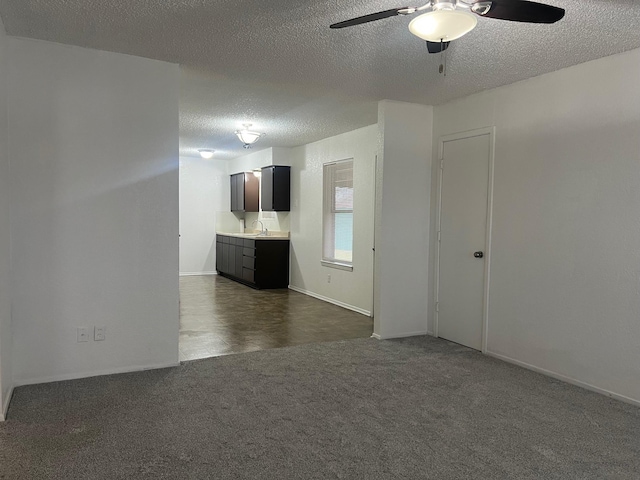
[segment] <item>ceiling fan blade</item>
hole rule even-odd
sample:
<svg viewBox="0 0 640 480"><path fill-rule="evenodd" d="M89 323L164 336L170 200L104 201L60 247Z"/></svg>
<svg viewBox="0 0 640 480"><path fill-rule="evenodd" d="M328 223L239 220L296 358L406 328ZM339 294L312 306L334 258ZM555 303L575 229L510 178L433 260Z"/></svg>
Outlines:
<svg viewBox="0 0 640 480"><path fill-rule="evenodd" d="M400 15L400 11L401 11L406 9L410 7L399 7L401 8L392 9L371 14L366 15L348 20L340 22L330 25L330 28L335 29L343 28L361 24L375 21L387 18L394 16Z"/></svg>
<svg viewBox="0 0 640 480"><path fill-rule="evenodd" d="M545 4L533 2L525 0L499 0L481 1L483 0L473 3L471 10L480 16L497 19L521 22L550 24L561 20L565 14L565 10L561 8Z"/></svg>
<svg viewBox="0 0 640 480"><path fill-rule="evenodd" d="M436 53L440 53L445 50L449 47L450 42L434 42L426 41L427 47L430 54Z"/></svg>

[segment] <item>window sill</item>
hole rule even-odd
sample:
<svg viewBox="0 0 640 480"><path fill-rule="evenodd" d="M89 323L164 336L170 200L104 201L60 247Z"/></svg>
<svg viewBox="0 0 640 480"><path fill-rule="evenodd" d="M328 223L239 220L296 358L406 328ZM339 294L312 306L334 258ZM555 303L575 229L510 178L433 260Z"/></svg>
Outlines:
<svg viewBox="0 0 640 480"><path fill-rule="evenodd" d="M326 267L333 268L341 270L349 271L353 271L353 265L343 263L327 261L322 259L321 264L321 265Z"/></svg>

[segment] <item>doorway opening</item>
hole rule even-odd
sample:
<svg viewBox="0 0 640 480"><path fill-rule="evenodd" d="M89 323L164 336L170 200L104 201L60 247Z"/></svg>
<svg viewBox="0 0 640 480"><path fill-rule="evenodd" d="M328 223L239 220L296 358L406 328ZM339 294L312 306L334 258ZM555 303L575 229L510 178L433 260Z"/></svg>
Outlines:
<svg viewBox="0 0 640 480"><path fill-rule="evenodd" d="M322 182L322 176L309 178L298 169L283 183L279 175L291 167L275 165L272 157L265 163L265 157L291 153L286 149L268 152L258 152L233 160L214 162L184 157L180 161L180 317L179 354L182 361L313 343L370 337L373 331L373 321L370 313L333 300L330 292L339 288L366 289L347 281L351 271L322 265L322 233L311 210L322 210L322 194L308 187L307 183ZM282 183L296 192L296 197L281 194ZM361 169L366 165L373 171L373 157ZM367 270L359 263L357 275ZM281 163L293 164L294 160L287 159ZM362 240L361 230L354 241ZM322 164L312 172L322 172ZM370 211L374 210L372 192ZM358 192L365 199L367 191ZM265 196L274 203L265 203ZM361 180L367 186L373 182ZM370 243L366 249L372 254ZM293 229L299 237L291 235Z"/></svg>

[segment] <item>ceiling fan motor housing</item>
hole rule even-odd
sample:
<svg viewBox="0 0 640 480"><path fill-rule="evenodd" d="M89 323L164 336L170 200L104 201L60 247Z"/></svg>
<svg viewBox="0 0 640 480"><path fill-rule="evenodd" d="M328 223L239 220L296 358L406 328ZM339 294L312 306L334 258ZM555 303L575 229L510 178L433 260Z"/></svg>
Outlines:
<svg viewBox="0 0 640 480"><path fill-rule="evenodd" d="M456 8L456 3L458 3L454 0L453 1L449 0L433 0L432 10L455 10Z"/></svg>

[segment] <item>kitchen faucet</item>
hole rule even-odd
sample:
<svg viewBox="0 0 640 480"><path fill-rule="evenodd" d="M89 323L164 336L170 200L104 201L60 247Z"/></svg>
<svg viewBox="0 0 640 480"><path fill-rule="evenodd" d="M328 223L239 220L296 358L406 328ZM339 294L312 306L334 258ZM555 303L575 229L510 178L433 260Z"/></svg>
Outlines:
<svg viewBox="0 0 640 480"><path fill-rule="evenodd" d="M258 222L261 226L261 231L259 235L262 236L267 236L268 234L268 229L265 228L263 222L259 220L256 220L252 222L252 227L256 226L256 225Z"/></svg>

